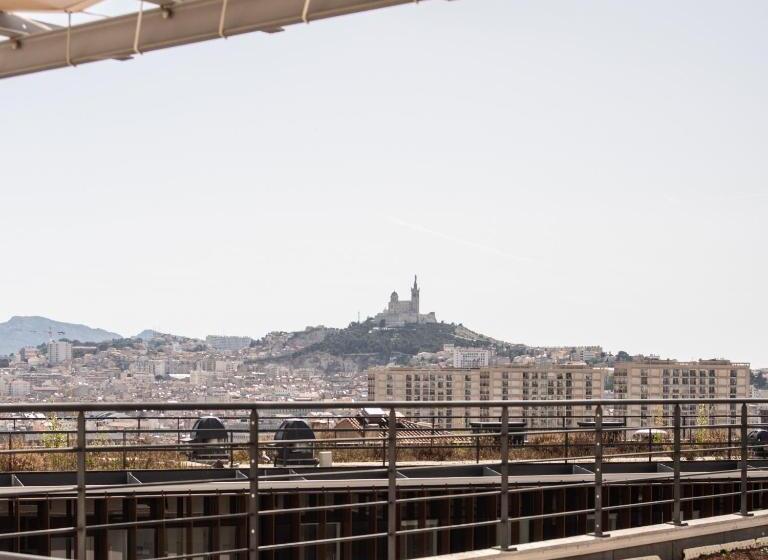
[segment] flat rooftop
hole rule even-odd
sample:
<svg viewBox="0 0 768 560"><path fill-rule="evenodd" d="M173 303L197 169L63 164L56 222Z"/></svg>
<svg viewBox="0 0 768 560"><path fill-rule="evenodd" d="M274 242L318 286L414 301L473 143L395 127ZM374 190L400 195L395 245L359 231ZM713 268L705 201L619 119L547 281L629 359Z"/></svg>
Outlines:
<svg viewBox="0 0 768 560"><path fill-rule="evenodd" d="M89 494L136 492L182 492L245 491L249 488L248 470L240 468L200 468L196 469L162 470L90 471L84 476ZM354 488L358 489L387 488L387 469L380 466L339 466L331 467L259 468L259 486L261 490ZM501 478L501 463L473 464L442 464L397 467L398 487L439 487L499 485ZM574 483L593 483L595 475L595 463L568 463L531 462L509 464L509 485L548 485ZM19 472L0 474L0 497L76 492L76 472ZM602 464L604 484L642 483L651 481L661 483L673 480L673 462L634 462L610 462ZM740 481L739 460L681 461L681 480L729 483ZM750 478L768 478L768 460L754 460L748 462Z"/></svg>

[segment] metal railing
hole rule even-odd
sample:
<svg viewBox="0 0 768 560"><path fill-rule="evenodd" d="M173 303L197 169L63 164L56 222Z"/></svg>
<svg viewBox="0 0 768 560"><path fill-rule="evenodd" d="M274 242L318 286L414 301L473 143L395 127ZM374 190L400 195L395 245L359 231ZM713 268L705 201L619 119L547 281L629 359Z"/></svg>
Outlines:
<svg viewBox="0 0 768 560"><path fill-rule="evenodd" d="M244 521L248 536L240 546L156 556L160 558L259 558L259 554L298 548L349 545L362 541L383 541L388 560L405 557L402 551L406 539L427 534L497 527L495 544L504 550L512 549L511 526L516 523L583 515L595 519L590 532L597 537L607 536L606 519L610 513L633 507L671 506L671 523L681 526L683 507L699 499L738 498L738 513L747 516L766 488L750 486L750 473L768 476L768 465L750 464L750 452L762 454L767 442L749 440L748 432L761 424L750 422L748 405L768 402L753 399L647 400L386 402L344 403L289 403L294 410L338 412L365 407L384 408L385 416L360 430L354 426L317 428L320 439L269 440L275 429L261 430L271 411L286 409L285 402L221 403L81 403L0 405L0 421L32 422L8 415L39 411L75 425L58 430L0 431L8 437L9 449L0 450L0 459L8 455L10 468L16 455L74 455L74 483L48 485L43 491L20 483L5 489L0 501L37 498L74 500L74 525L0 533L0 543L32 537L66 536L75 539L71 558L86 559L87 534L105 530L146 528L200 522ZM214 443L228 454L230 467L237 469L240 479L227 474L151 482L128 478L125 482L86 485L90 474L88 456L119 453L124 471L130 454L179 453L213 445L181 442L182 418L187 422L196 416L142 416L146 420L177 421L177 428L141 427L118 430L88 429L88 424L109 421L88 414L101 411L198 413L204 411L221 413L221 417L247 422L247 429L228 429L228 440ZM88 523L87 508L89 493L116 490L148 492L172 485L232 483L245 483L246 508L239 511L112 522ZM324 525L327 513L369 509L385 511L386 526L357 534L262 543L261 520L287 515L319 515ZM671 484L672 496L648 501L610 504L604 493L613 486L648 482L648 473L613 481L605 466L627 458L664 462L666 470L654 474L654 482ZM401 513L410 506L426 508L429 503L450 502L460 499L493 499L495 513L486 519L467 518L454 523L449 516L436 526L403 527ZM362 475L371 475L361 487L374 490L369 501L309 505L285 501L294 497L279 484L312 488L330 472L333 480L356 480ZM311 465L272 470L261 465L263 451L288 445L313 452L324 450L360 454L358 459L329 472ZM481 450L496 455L489 463L490 476L451 485L421 479L422 496L402 476L403 469L450 464L481 463ZM739 490L683 496L683 483L700 479L703 471L690 472L683 467L684 458L703 454L714 463L715 456L738 457L737 463L705 474L731 476ZM510 409L591 406L593 411L585 427L559 427L511 426ZM582 507L554 511L511 514L511 499L544 490L586 489L591 495ZM473 431L469 426L435 426L435 418L412 418L398 411L437 409L498 409L493 431ZM554 483L532 480L511 484L513 466L559 463L578 466L578 475L566 482ZM604 416L605 408L638 404L673 407L672 417L659 416L657 427L627 426L636 418ZM706 414L707 424L688 426L682 412L683 405L737 405L738 416ZM67 435L68 441L62 446L13 447L13 438L28 435ZM113 445L89 441L88 435L111 433L123 434ZM327 422L361 418L349 412L320 417ZM648 441L628 442L627 433L648 430ZM176 457L176 469L205 468ZM24 558L17 552L0 552L0 558ZM264 501L267 491L284 500ZM17 483L25 474L16 470L11 475ZM663 430L672 432L671 442L658 432ZM716 434L715 439L699 438L700 433ZM146 436L155 434L159 441L148 442ZM536 422L540 419L523 414L528 421ZM243 441L234 441L238 431ZM470 419L456 416L453 421Z"/></svg>

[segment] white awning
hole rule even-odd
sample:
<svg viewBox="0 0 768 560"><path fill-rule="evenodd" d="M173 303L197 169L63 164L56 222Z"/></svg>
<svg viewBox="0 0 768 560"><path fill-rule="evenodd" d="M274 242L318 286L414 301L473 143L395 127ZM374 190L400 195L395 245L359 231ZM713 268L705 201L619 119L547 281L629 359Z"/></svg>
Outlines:
<svg viewBox="0 0 768 560"><path fill-rule="evenodd" d="M0 0L0 11L11 12L79 12L101 1L102 0Z"/></svg>

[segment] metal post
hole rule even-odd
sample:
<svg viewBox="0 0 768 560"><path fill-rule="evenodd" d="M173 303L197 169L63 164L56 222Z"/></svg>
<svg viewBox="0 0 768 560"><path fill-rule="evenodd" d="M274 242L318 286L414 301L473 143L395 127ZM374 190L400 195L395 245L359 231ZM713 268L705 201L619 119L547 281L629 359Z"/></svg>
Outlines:
<svg viewBox="0 0 768 560"><path fill-rule="evenodd" d="M230 446L229 451L229 464L230 468L234 468L234 432L230 429L229 436L229 442Z"/></svg>
<svg viewBox="0 0 768 560"><path fill-rule="evenodd" d="M86 468L86 432L85 413L80 411L77 417L77 438L76 447L77 471L76 475L77 489L76 528L76 560L86 560L86 484L85 480Z"/></svg>
<svg viewBox="0 0 768 560"><path fill-rule="evenodd" d="M673 494L673 512L672 523L677 526L683 525L681 517L681 446L681 408L680 404L674 404L674 424L673 447L673 463L674 471Z"/></svg>
<svg viewBox="0 0 768 560"><path fill-rule="evenodd" d="M475 438L476 463L479 464L480 460L480 443L481 431L478 431Z"/></svg>
<svg viewBox="0 0 768 560"><path fill-rule="evenodd" d="M730 425L729 425L728 430L728 460L731 460L732 456L732 429ZM732 419L729 415L729 424L732 422Z"/></svg>
<svg viewBox="0 0 768 560"><path fill-rule="evenodd" d="M748 411L747 404L743 402L741 410L741 494L740 515L745 516L749 516L748 509L748 452L749 454L747 437L748 427Z"/></svg>
<svg viewBox="0 0 768 560"><path fill-rule="evenodd" d="M124 428L122 435L122 447L123 445L122 454L122 466L123 470L127 470L127 452L126 448L127 442L127 433Z"/></svg>
<svg viewBox="0 0 768 560"><path fill-rule="evenodd" d="M567 465L569 454L569 436L568 427L566 421L566 417L563 417L564 444L564 456L565 462Z"/></svg>
<svg viewBox="0 0 768 560"><path fill-rule="evenodd" d="M608 536L603 532L602 521L603 477L603 437L602 422L603 414L602 405L597 405L595 415L595 470L594 493L594 502L595 506L594 511L594 536L599 537Z"/></svg>
<svg viewBox="0 0 768 560"><path fill-rule="evenodd" d="M431 420L431 425L432 423L431 430L431 436L435 436L435 417L433 413ZM434 446L434 437L430 437L430 454L433 450Z"/></svg>
<svg viewBox="0 0 768 560"><path fill-rule="evenodd" d="M499 544L502 551L509 550L509 471L508 467L509 457L509 411L507 406L502 407L500 442L501 466L500 497L500 505Z"/></svg>
<svg viewBox="0 0 768 560"><path fill-rule="evenodd" d="M391 407L388 422L388 493L387 502L388 506L387 557L388 560L397 560L397 504L396 461L397 456L396 439L397 421L395 409Z"/></svg>
<svg viewBox="0 0 768 560"><path fill-rule="evenodd" d="M258 560L259 550L259 486L258 482L259 454L259 442L258 411L254 408L250 412L249 441L249 483L250 488L249 501L249 537L248 556L249 560Z"/></svg>
<svg viewBox="0 0 768 560"><path fill-rule="evenodd" d="M181 445L181 438L180 433L181 435L181 421L179 417L177 417L177 445Z"/></svg>
<svg viewBox="0 0 768 560"><path fill-rule="evenodd" d="M652 462L653 443L653 439L652 428L649 427L648 432L648 462Z"/></svg>
<svg viewBox="0 0 768 560"><path fill-rule="evenodd" d="M13 423L12 432L9 436L9 450L13 449L13 434L15 434L17 430L16 418L13 418L12 425ZM9 468L10 472L14 470L14 462L15 454L11 453L9 461L10 463Z"/></svg>

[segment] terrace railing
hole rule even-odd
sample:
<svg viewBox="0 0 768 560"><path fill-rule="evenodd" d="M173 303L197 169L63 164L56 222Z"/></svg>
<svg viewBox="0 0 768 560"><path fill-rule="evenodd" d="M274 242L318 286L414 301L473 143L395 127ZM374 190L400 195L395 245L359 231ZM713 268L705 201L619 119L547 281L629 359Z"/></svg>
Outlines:
<svg viewBox="0 0 768 560"><path fill-rule="evenodd" d="M74 498L74 525L0 533L0 543L32 537L72 537L71 558L86 560L89 531L123 528L152 528L167 524L241 519L247 524L247 542L236 548L203 550L159 558L259 558L259 554L308 547L320 548L369 540L384 541L388 560L405 557L403 549L406 540L426 534L483 527L497 527L496 546L511 550L511 525L525 521L586 514L595 517L589 532L598 537L607 535L607 514L635 506L671 506L671 524L682 525L684 504L703 498L739 498L738 514L746 516L766 489L750 487L750 474L759 475L768 469L750 458L762 456L768 441L749 438L750 431L763 427L748 408L768 401L745 399L647 400L384 402L344 403L335 402L169 403L76 403L0 405L0 441L7 437L7 447L0 450L0 463L17 484L4 490L0 501L40 496L41 490L20 483L24 471L58 465L57 470L74 472L74 484L62 473L62 484L48 485L43 495ZM191 443L181 440L192 420L203 414L215 414L229 423L227 440L213 444L226 451L227 463L239 473L237 480L247 484L247 507L244 511L87 524L88 491L116 489L138 491L168 483L131 480L118 484L86 485L91 470L129 470L136 467L138 456L163 469L206 467L182 456L198 448L210 448L212 443ZM263 456L285 445L314 452L329 451L336 454L335 480L354 479L366 474L383 482L369 502L262 507L260 485L281 481L308 485L328 471L312 466L293 466L290 470L265 468ZM583 466L581 480L546 485L546 489L587 488L592 493L586 508L511 515L510 498L542 489L542 484L510 484L510 460L516 465L568 462ZM302 515L362 508L383 508L387 527L364 533L264 543L260 539L260 519L292 513ZM670 467L653 479L671 484L672 497L635 503L607 504L603 495L613 482L605 476L605 466L618 460L662 461ZM401 478L401 470L420 465L488 461L492 475L480 489L463 487L431 495L414 495ZM497 512L485 519L416 527L402 526L400 512L409 505L493 496L498 502ZM708 473L733 476L739 491L683 496L683 481L694 474L683 468L685 458L728 459L722 469ZM298 439L285 443L272 440L279 419L273 413L288 407L324 424L315 429L316 439ZM671 406L672 415L656 415L653 427L629 426L635 417L605 415L606 410L629 405ZM473 410L481 409L500 410L499 415L473 427L467 416L408 417L409 410ZM546 427L533 424L543 419L531 414L538 407L592 406L592 416L546 418ZM684 417L682 406L736 406L737 415L707 414ZM339 420L360 420L355 411L362 407L383 409L384 416L361 427L353 423L339 428ZM222 471L222 477L184 478L184 484L234 481ZM138 415L131 418L106 418L97 414L108 411ZM0 553L0 560L26 557L16 552ZM46 419L23 417L28 413L42 413ZM510 416L510 410L523 410L522 416ZM648 475L639 475L634 481L642 482ZM123 427L108 427L119 420ZM521 428L520 419L532 425Z"/></svg>

